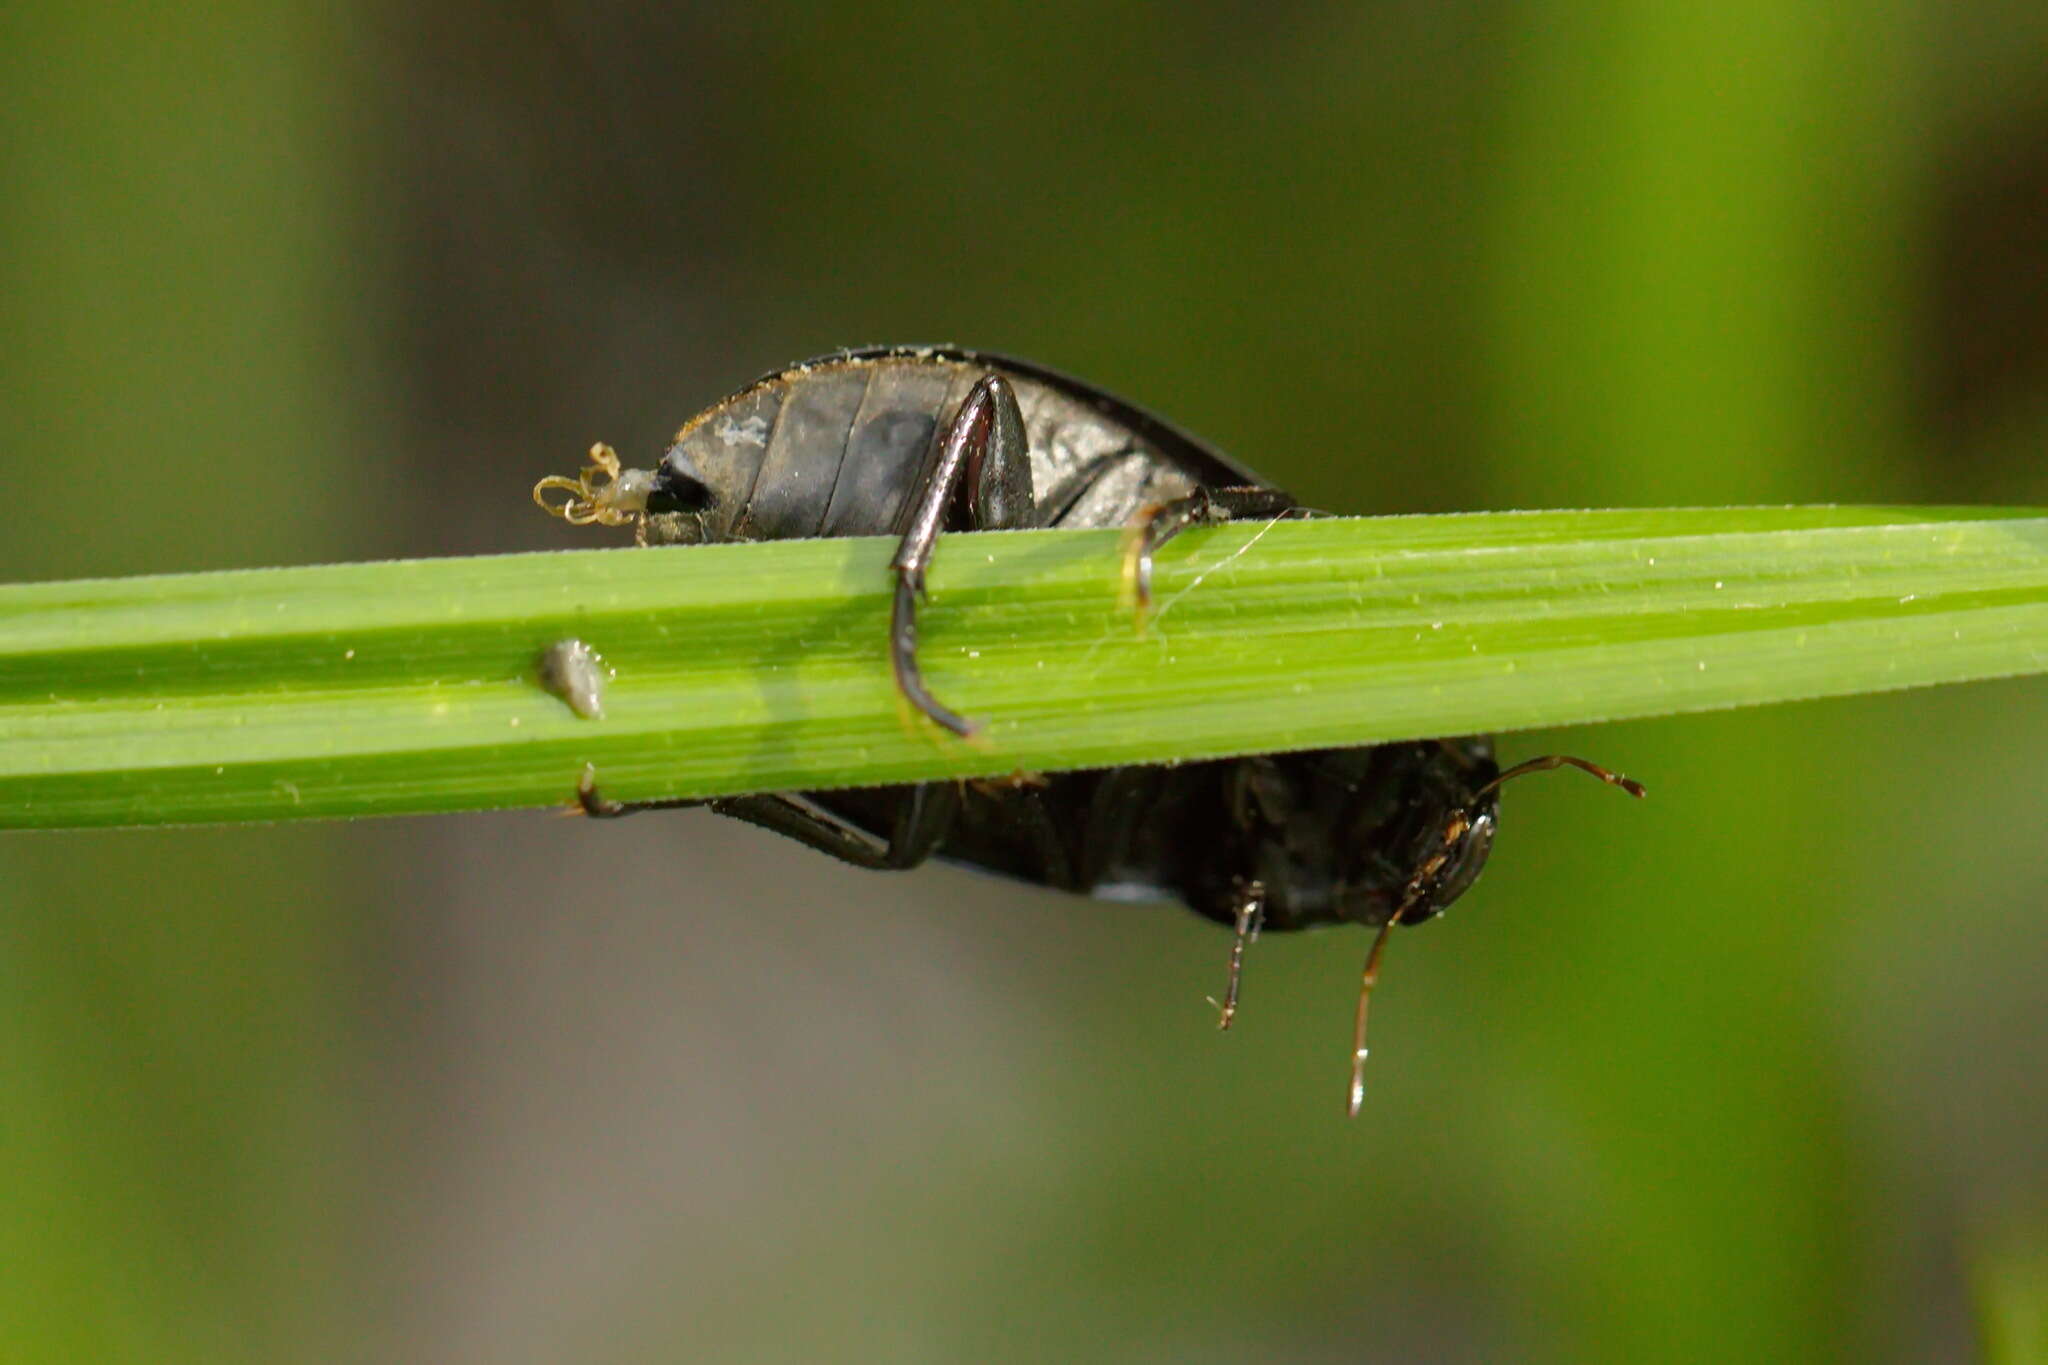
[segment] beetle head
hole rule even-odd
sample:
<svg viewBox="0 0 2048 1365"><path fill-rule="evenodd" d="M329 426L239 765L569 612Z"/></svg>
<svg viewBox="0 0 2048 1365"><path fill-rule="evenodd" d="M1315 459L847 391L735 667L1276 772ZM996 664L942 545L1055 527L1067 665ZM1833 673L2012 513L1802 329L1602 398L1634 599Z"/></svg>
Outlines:
<svg viewBox="0 0 2048 1365"><path fill-rule="evenodd" d="M1497 824L1498 794L1490 791L1444 811L1435 828L1418 830L1410 861L1412 870L1400 896L1396 914L1402 924L1417 924L1442 912L1474 884L1489 857Z"/></svg>
<svg viewBox="0 0 2048 1365"><path fill-rule="evenodd" d="M1355 1013L1348 1111L1355 1117L1363 1100L1368 1005L1393 925L1418 923L1441 912L1474 884L1492 848L1501 784L1529 773L1571 766L1640 798L1642 784L1583 759L1561 755L1537 757L1500 772L1487 740L1470 738L1245 758L1226 767L1224 810L1233 835L1220 868L1211 862L1205 897L1191 904L1214 917L1227 906L1237 931L1222 1016L1226 1027L1236 1006L1239 967L1245 944L1261 924L1286 929L1336 921L1377 928L1364 963Z"/></svg>
<svg viewBox="0 0 2048 1365"><path fill-rule="evenodd" d="M1498 802L1488 785L1498 773L1485 742L1472 740L1379 746L1250 758L1233 766L1231 801L1233 822L1250 840L1251 873L1267 890L1269 919L1276 924L1419 922L1436 914L1469 889L1484 866L1494 833Z"/></svg>

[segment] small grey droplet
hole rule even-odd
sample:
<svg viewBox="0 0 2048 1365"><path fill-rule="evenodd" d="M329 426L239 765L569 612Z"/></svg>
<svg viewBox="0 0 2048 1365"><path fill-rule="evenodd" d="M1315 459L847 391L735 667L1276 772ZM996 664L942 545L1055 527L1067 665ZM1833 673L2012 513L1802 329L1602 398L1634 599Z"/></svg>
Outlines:
<svg viewBox="0 0 2048 1365"><path fill-rule="evenodd" d="M589 643L572 638L558 641L542 651L537 662L538 680L544 688L562 699L578 717L597 720L603 716L603 692L613 673Z"/></svg>

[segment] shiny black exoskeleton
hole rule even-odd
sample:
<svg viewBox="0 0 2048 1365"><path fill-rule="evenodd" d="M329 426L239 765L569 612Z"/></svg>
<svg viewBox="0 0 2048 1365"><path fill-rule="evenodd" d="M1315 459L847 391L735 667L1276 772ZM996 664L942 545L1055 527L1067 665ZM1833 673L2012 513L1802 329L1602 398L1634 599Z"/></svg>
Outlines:
<svg viewBox="0 0 2048 1365"><path fill-rule="evenodd" d="M643 544L889 534L900 536L889 650L900 690L933 721L965 736L977 727L930 696L916 665L916 610L941 532L998 528L1137 526L1130 566L1143 610L1155 550L1180 531L1200 523L1298 512L1294 498L1157 418L1082 383L1019 361L945 348L892 348L839 353L769 375L689 420L653 470L627 470L601 445L580 479L546 478L535 489L536 501L574 524L632 525ZM1174 899L1236 930L1222 1024L1234 1015L1244 945L1260 931L1346 922L1376 929L1354 1018L1352 1113L1361 1096L1366 1004L1390 927L1432 918L1473 884L1492 846L1500 782L1524 772L1570 764L1641 795L1639 786L1577 758L1547 757L1500 773L1487 739L1463 738L960 783L940 782L854 791L621 804L603 798L587 772L579 800L595 817L695 804L769 828L865 868L908 868L934 856L1066 891L1113 899Z"/></svg>

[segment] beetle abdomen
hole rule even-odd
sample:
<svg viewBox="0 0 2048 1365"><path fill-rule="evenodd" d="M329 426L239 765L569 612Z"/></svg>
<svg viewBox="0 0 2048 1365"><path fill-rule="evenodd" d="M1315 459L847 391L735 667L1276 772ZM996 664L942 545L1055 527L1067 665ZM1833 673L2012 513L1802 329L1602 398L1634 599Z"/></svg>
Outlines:
<svg viewBox="0 0 2048 1365"><path fill-rule="evenodd" d="M994 369L1010 380L1025 422L1038 525L1121 526L1147 505L1181 496L1212 473L1158 447L1188 440L1162 427L1158 433L1142 432L1107 401L1065 391L1049 376L970 353L919 349L852 353L815 360L766 377L690 419L670 447L715 495L699 526L694 521L683 538L764 540L896 533L935 450L937 439L977 380ZM651 539L680 538L656 521Z"/></svg>
<svg viewBox="0 0 2048 1365"><path fill-rule="evenodd" d="M905 358L899 360L831 359L803 364L763 379L692 418L678 433L673 446L697 470L715 498L704 519L704 538L758 540L885 534L895 530L929 460L941 419L956 409L977 375L961 364Z"/></svg>

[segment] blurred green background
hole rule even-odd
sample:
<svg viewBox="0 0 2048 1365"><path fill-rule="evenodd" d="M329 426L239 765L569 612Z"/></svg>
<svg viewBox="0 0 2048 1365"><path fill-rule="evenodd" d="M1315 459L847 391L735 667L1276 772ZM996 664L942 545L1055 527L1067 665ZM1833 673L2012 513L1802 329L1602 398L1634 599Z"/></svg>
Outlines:
<svg viewBox="0 0 2048 1365"><path fill-rule="evenodd" d="M1359 935L1262 941L1236 1032L1210 1027L1227 939L1186 913L1043 896L943 868L869 877L708 815L585 826L535 813L335 826L0 838L0 1357L9 1360L1956 1360L2022 1337L2048 1243L2047 688L2037 681L1505 738L1503 752L1583 751L1651 783L1642 807L1572 780L1516 788L1488 877L1446 920L1392 944L1365 1118L1338 1118ZM10 580L563 546L526 491L602 437L643 463L684 416L763 369L847 343L944 339L1039 358L1168 413L1320 506L1351 511L1828 500L2048 501L2048 12L2034 0L1555 0L1134 7L924 4L644 12L631 4L280 7L230 0L0 10L0 456L7 476L0 570Z"/></svg>

